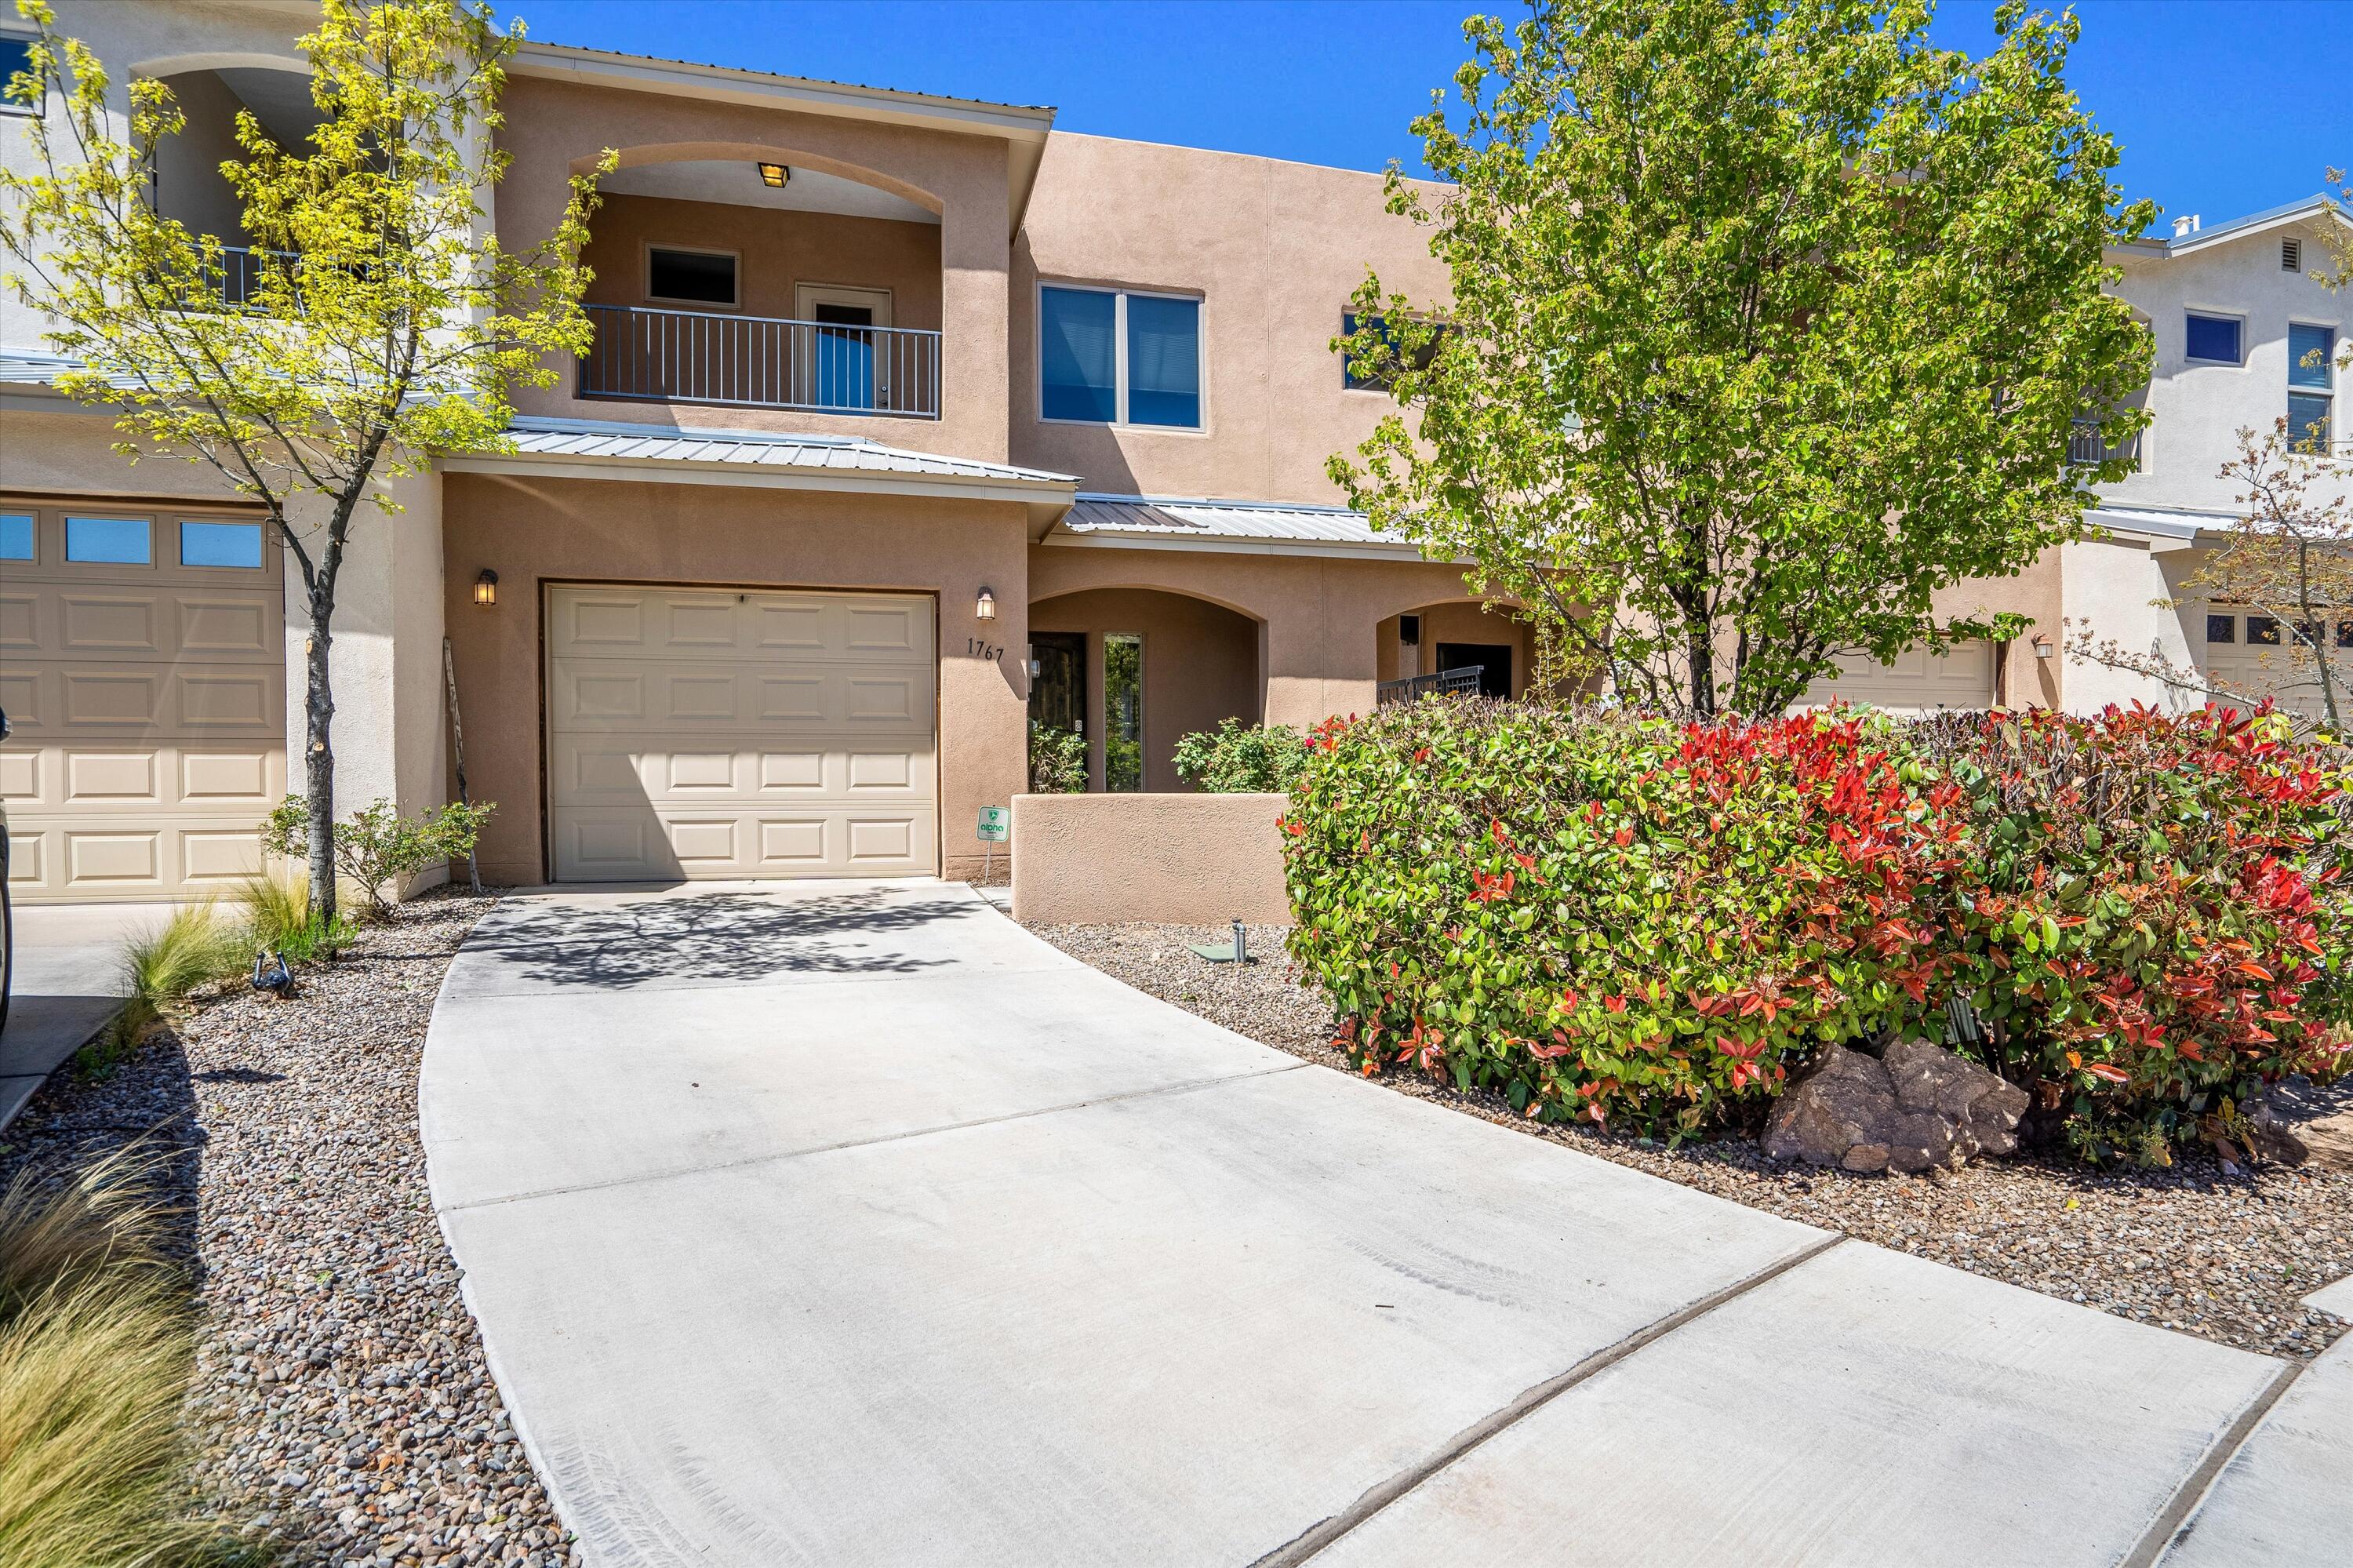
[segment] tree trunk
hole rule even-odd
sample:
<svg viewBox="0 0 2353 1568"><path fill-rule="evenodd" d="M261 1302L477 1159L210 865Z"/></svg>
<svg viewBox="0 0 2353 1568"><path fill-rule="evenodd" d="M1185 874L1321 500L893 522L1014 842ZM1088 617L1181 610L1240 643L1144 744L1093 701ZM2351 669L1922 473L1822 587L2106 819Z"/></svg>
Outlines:
<svg viewBox="0 0 2353 1568"><path fill-rule="evenodd" d="M337 894L332 839L334 817L333 759L330 740L333 705L331 682L331 662L332 599L331 586L311 594L311 634L305 644L307 687L305 704L305 797L309 820L308 859L311 908L322 924L332 924L337 915Z"/></svg>

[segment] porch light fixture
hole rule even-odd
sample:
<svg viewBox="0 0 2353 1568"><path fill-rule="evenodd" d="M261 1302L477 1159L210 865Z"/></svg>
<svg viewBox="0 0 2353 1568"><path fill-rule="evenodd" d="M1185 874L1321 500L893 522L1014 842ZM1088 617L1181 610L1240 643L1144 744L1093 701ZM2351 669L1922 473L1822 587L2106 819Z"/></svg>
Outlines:
<svg viewBox="0 0 2353 1568"><path fill-rule="evenodd" d="M993 621L997 617L997 601L991 589L984 585L978 591L975 611L976 619L984 621Z"/></svg>
<svg viewBox="0 0 2353 1568"><path fill-rule="evenodd" d="M2053 658L2057 650L2047 633L2038 633L2031 639L2031 644L2037 658L2046 660Z"/></svg>
<svg viewBox="0 0 2353 1568"><path fill-rule="evenodd" d="M493 569L484 568L480 573L473 588L473 599L478 606L495 607L497 599L498 575Z"/></svg>
<svg viewBox="0 0 2353 1568"><path fill-rule="evenodd" d="M789 178L789 166L777 163L760 162L756 165L762 182L768 187L780 189L786 186Z"/></svg>

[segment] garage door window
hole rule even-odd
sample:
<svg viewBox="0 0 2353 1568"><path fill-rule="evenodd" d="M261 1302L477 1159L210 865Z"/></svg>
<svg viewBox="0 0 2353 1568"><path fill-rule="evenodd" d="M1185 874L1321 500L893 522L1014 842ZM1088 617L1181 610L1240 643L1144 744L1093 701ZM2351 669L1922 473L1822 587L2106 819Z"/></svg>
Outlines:
<svg viewBox="0 0 2353 1568"><path fill-rule="evenodd" d="M179 524L181 565L187 567L232 568L259 570L262 566L261 525L254 523L227 523L184 521Z"/></svg>
<svg viewBox="0 0 2353 1568"><path fill-rule="evenodd" d="M0 514L0 559L29 562L35 559L35 526L33 515L21 514Z"/></svg>
<svg viewBox="0 0 2353 1568"><path fill-rule="evenodd" d="M66 559L70 562L98 564L148 565L153 561L150 525L145 519L69 517L66 520Z"/></svg>

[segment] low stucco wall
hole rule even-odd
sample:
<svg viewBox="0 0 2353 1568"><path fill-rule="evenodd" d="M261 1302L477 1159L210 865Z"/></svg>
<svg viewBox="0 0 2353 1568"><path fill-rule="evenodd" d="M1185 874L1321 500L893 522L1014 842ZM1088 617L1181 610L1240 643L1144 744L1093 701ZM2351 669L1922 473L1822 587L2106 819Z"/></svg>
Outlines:
<svg viewBox="0 0 2353 1568"><path fill-rule="evenodd" d="M1278 822L1287 799L1278 794L1113 794L1016 795L1011 808L1014 917L1050 925L1146 921L1219 926L1237 917L1256 924L1289 924Z"/></svg>

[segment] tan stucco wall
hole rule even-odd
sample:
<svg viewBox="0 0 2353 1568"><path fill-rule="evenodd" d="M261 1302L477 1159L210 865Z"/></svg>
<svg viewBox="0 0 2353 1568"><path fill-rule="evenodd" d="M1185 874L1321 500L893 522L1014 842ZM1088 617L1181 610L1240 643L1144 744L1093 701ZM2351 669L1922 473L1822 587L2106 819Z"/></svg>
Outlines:
<svg viewBox="0 0 2353 1568"><path fill-rule="evenodd" d="M938 330L941 324L940 229L934 225L833 214L785 211L638 196L607 196L592 221L593 238L583 257L596 275L586 296L591 303L651 305L647 291L646 247L653 243L738 253L739 314L797 319L796 288L805 283L889 291L892 327Z"/></svg>
<svg viewBox="0 0 2353 1568"><path fill-rule="evenodd" d="M246 244L240 202L220 172L222 163L246 157L235 136L235 118L243 104L211 70L183 72L165 80L187 122L181 134L164 138L155 149L153 198L160 211L187 226L195 234L215 236L227 245Z"/></svg>
<svg viewBox="0 0 2353 1568"><path fill-rule="evenodd" d="M1228 608L1263 624L1264 722L1304 727L1336 714L1370 712L1376 703L1378 671L1377 626L1390 616L1462 593L1460 568L1407 558L1334 558L1214 551L1109 548L1047 544L1031 550L1029 571L1032 603L1087 589L1147 588L1191 595Z"/></svg>
<svg viewBox="0 0 2353 1568"><path fill-rule="evenodd" d="M1255 723L1260 705L1258 624L1217 605L1184 595L1141 589L1103 589L1068 595L1030 604L1030 631L1083 632L1088 636L1087 726L1092 788L1104 787L1104 739L1108 732L1103 684L1103 640L1107 633L1137 633L1143 638L1144 789L1166 793L1190 789L1176 774L1172 753L1180 736L1212 728L1228 716Z"/></svg>
<svg viewBox="0 0 2353 1568"><path fill-rule="evenodd" d="M1007 458L1008 412L1007 366L1010 203L1008 147L997 139L520 76L509 79L500 145L513 161L497 193L498 232L511 249L538 243L554 228L575 170L586 170L607 147L618 149L624 166L714 159L770 160L856 179L901 195L941 214L937 233L942 417L937 422L754 409L576 399L569 365L554 388L519 393L515 402L522 413L860 436L931 451L996 461Z"/></svg>
<svg viewBox="0 0 2353 1568"><path fill-rule="evenodd" d="M1288 801L1280 794L1020 795L1012 803L1013 913L1018 920L1052 924L1150 922L1220 926L1236 917L1253 924L1289 924L1278 820Z"/></svg>
<svg viewBox="0 0 2353 1568"><path fill-rule="evenodd" d="M1382 175L1202 150L1056 132L1049 143L1014 260L1011 349L1013 461L1084 476L1090 488L1126 493L1324 502L1340 499L1323 468L1331 453L1354 450L1392 404L1384 393L1344 389L1342 360L1328 348L1351 293L1372 265L1387 286L1432 302L1445 297L1447 270L1428 253L1428 233L1385 211ZM1202 300L1204 429L1195 432L1045 422L1039 418L1037 291L1040 280L1196 294Z"/></svg>
<svg viewBox="0 0 2353 1568"><path fill-rule="evenodd" d="M1026 521L1019 504L776 491L724 485L648 484L452 473L446 477L447 611L466 720L468 779L473 794L501 806L480 850L484 878L514 885L543 881L541 586L551 579L930 591L939 596L939 779L944 875L978 875L983 846L972 837L978 807L1005 804L1026 785ZM485 566L500 573L500 604L487 609L471 603L471 584ZM982 585L995 590L998 619L984 625L972 615ZM1007 652L992 660L972 651L974 639Z"/></svg>

